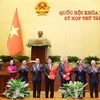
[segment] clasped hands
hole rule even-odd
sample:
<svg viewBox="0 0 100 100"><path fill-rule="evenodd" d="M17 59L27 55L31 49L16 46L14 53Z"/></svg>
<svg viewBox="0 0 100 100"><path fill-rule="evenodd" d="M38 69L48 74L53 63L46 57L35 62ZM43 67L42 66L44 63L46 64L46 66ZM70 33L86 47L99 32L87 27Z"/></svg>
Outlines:
<svg viewBox="0 0 100 100"><path fill-rule="evenodd" d="M97 68L95 68L91 71L93 72L97 72Z"/></svg>
<svg viewBox="0 0 100 100"><path fill-rule="evenodd" d="M34 66L34 71L36 71L36 68ZM38 68L38 71L40 71L40 68Z"/></svg>

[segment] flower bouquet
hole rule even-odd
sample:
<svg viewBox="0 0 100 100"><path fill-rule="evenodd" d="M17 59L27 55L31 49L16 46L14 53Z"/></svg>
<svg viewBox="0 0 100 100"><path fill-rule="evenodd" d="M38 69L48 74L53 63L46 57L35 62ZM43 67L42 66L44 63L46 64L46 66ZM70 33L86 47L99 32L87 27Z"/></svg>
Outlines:
<svg viewBox="0 0 100 100"><path fill-rule="evenodd" d="M70 62L70 66L73 70L76 66L76 63L74 62Z"/></svg>
<svg viewBox="0 0 100 100"><path fill-rule="evenodd" d="M51 68L50 71L49 78L52 80L54 80L56 76L57 68L58 70L59 63L55 62Z"/></svg>
<svg viewBox="0 0 100 100"><path fill-rule="evenodd" d="M70 80L70 74L69 73L73 71L76 65L77 64L72 62L68 64L65 68L66 77L62 77L66 80Z"/></svg>

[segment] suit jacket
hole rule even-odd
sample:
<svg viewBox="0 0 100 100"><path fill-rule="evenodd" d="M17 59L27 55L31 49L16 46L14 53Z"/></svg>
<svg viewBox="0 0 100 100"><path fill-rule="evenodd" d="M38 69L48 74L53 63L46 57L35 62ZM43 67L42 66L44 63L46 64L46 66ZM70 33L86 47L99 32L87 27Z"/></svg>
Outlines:
<svg viewBox="0 0 100 100"><path fill-rule="evenodd" d="M21 80L24 81L28 82L28 77L29 67L27 66L26 65L24 69L22 69L21 65L18 70L19 75L19 79L23 79Z"/></svg>
<svg viewBox="0 0 100 100"><path fill-rule="evenodd" d="M96 71L98 72L93 73L95 72L92 72L93 69L91 65L88 69L89 79L89 83L98 83L99 82L99 78L98 73L99 75L99 70ZM94 67L98 69L98 67L96 66Z"/></svg>
<svg viewBox="0 0 100 100"><path fill-rule="evenodd" d="M31 71L33 74L32 80L35 81L41 81L42 80L41 75L41 74L43 71L43 65L41 64L40 63L38 67L39 69L38 71L37 66L38 65L34 64L33 63ZM37 70L34 70L34 66L35 68Z"/></svg>
<svg viewBox="0 0 100 100"><path fill-rule="evenodd" d="M59 73L61 77L61 81L65 80L63 79L63 75L66 74L65 69L66 66L64 64L60 64L59 67ZM72 72L70 72L70 78L71 80L71 76Z"/></svg>
<svg viewBox="0 0 100 100"><path fill-rule="evenodd" d="M76 66L75 70L74 71L76 74L75 81L79 81L84 83L88 82L86 80L86 74L87 70L85 66L83 66L81 71L79 71L79 66Z"/></svg>
<svg viewBox="0 0 100 100"><path fill-rule="evenodd" d="M48 80L49 79L48 76L50 72L50 69L47 63L44 67L45 80ZM51 68L52 66L54 64L51 64Z"/></svg>

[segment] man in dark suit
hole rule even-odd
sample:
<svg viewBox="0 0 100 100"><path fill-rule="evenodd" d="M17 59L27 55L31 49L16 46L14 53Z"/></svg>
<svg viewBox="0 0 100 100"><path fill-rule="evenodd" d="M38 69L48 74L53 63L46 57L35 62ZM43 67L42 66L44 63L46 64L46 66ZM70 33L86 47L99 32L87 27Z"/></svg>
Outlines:
<svg viewBox="0 0 100 100"><path fill-rule="evenodd" d="M26 64L26 60L24 60L23 59L22 64L19 68L18 71L19 75L19 79L23 79L21 80L26 82L27 84L28 82L28 76L29 68Z"/></svg>
<svg viewBox="0 0 100 100"><path fill-rule="evenodd" d="M86 84L87 80L86 82L86 74L87 70L85 66L84 67L83 62L84 61L80 60L79 59L78 64L75 69L74 71L76 74L75 81L79 81L85 84ZM85 89L84 87L83 95L85 98Z"/></svg>
<svg viewBox="0 0 100 100"><path fill-rule="evenodd" d="M93 92L95 89L95 98L98 98L98 88L99 78L98 73L99 75L99 70L97 66L96 67L96 63L95 60L92 60L91 63L91 65L88 69L89 78L90 90L90 97L93 98Z"/></svg>
<svg viewBox="0 0 100 100"><path fill-rule="evenodd" d="M37 58L36 57L35 64L32 65L32 67L31 71L33 74L33 79L32 77L33 83L33 97L35 98L37 98L35 97L40 98L41 85L42 77L41 79L41 74L43 71L43 66L44 65L40 64L40 60ZM36 94L36 86L37 88L37 97Z"/></svg>
<svg viewBox="0 0 100 100"><path fill-rule="evenodd" d="M53 64L52 65L52 61L49 57L49 59L47 59L47 63L44 68L45 80L45 97L48 98L49 90L50 87L50 98L53 98L54 96L54 80L50 79L49 75L50 73L50 69L52 68Z"/></svg>
<svg viewBox="0 0 100 100"><path fill-rule="evenodd" d="M69 65L68 59L69 58L65 57L63 59L63 64L60 64L59 68L59 72L61 77L61 86L63 86L63 84L69 83L69 82L71 79L71 71L67 72L65 70L67 67L69 69L70 66ZM64 95L62 95L62 97L63 99ZM68 80L67 78L68 76Z"/></svg>

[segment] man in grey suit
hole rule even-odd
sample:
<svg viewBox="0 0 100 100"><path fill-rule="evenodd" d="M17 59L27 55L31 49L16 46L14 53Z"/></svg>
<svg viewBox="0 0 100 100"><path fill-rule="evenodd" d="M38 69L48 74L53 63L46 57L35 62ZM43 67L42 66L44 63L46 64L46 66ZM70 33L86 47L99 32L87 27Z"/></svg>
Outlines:
<svg viewBox="0 0 100 100"><path fill-rule="evenodd" d="M37 98L35 97L40 98L41 84L42 79L41 74L43 71L43 66L44 65L40 64L40 60L37 58L36 57L35 64L32 65L32 67L31 71L33 74L33 79L32 77L33 85L33 97L35 98ZM37 97L36 94L36 86L37 88Z"/></svg>
<svg viewBox="0 0 100 100"><path fill-rule="evenodd" d="M90 91L90 97L93 98L93 92L95 89L95 98L98 98L98 88L99 78L98 73L99 75L99 69L96 65L96 64L95 60L92 60L91 63L91 65L88 69L88 73L90 77L89 77Z"/></svg>
<svg viewBox="0 0 100 100"><path fill-rule="evenodd" d="M63 86L63 84L69 83L69 82L71 79L71 74L72 72L71 71L66 73L65 70L67 66L68 70L69 68L68 64L69 65L68 59L69 58L65 57L63 59L63 64L60 64L59 69L59 73L61 77L61 86ZM64 98L64 95L62 93L62 98ZM68 77L70 78L66 80L66 77Z"/></svg>

